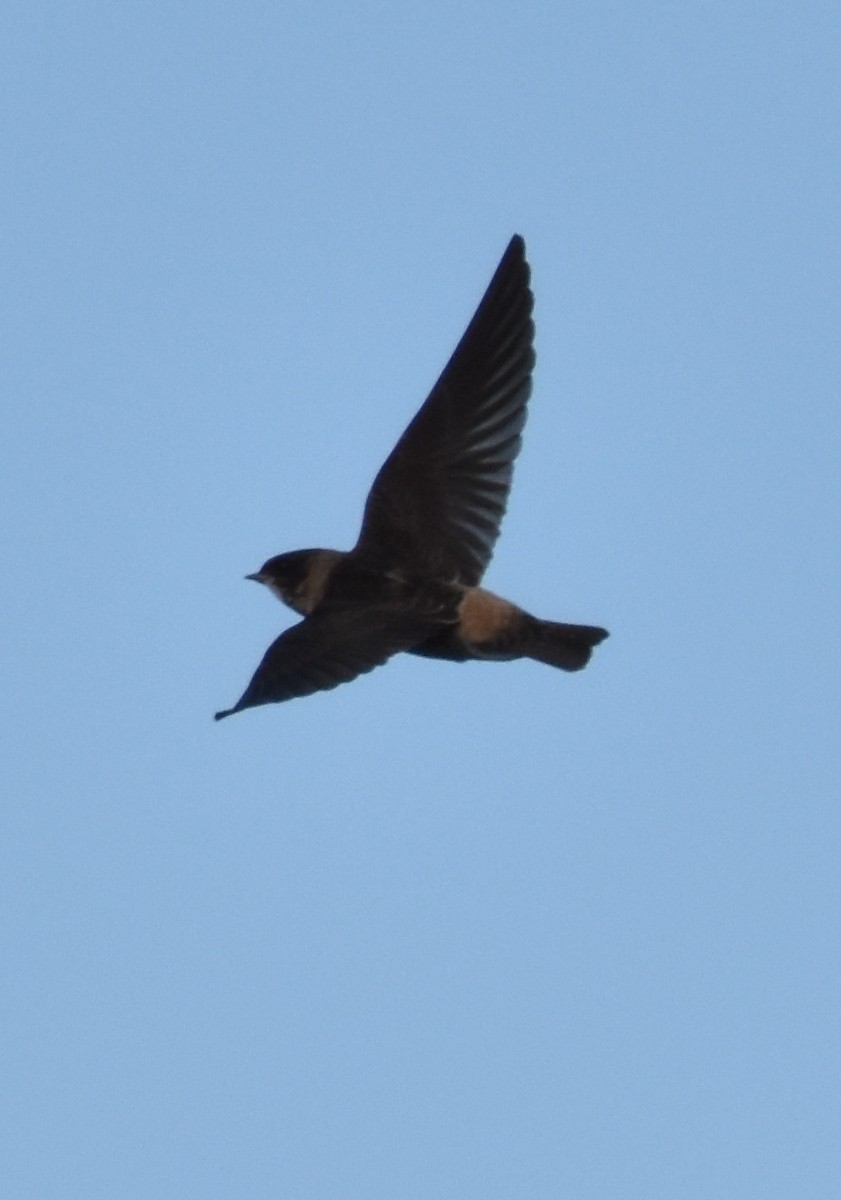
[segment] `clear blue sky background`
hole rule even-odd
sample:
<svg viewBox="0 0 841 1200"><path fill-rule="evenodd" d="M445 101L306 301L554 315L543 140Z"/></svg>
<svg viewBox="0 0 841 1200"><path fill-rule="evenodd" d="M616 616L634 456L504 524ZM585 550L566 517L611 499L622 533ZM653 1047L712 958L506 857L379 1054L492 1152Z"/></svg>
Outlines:
<svg viewBox="0 0 841 1200"><path fill-rule="evenodd" d="M2 743L2 1179L10 1199L521 1200L769 1200L834 1196L841 1173L839 895L839 390L841 386L841 11L835 3L351 3L6 3L2 19ZM372 475L444 364L513 231L526 236L536 297L538 363L529 425L489 585L544 616L606 624L613 634L578 677L530 663L456 666L405 657L335 692L213 723L211 712L236 700L264 649L292 616L241 576L284 548L351 544Z"/></svg>

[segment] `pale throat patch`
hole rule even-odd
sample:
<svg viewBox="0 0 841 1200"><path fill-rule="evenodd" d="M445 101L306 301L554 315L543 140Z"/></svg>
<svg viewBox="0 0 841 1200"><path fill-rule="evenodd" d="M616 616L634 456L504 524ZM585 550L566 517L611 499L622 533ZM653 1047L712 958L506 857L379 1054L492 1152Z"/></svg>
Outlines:
<svg viewBox="0 0 841 1200"><path fill-rule="evenodd" d="M272 594L282 603L300 614L302 611L294 601L293 598L274 582L266 580L266 585Z"/></svg>

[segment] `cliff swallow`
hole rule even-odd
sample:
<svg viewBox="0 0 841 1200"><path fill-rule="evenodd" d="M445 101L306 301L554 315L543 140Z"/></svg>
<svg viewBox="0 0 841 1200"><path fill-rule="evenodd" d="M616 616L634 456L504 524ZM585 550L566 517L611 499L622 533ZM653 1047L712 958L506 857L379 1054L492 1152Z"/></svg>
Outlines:
<svg viewBox="0 0 841 1200"><path fill-rule="evenodd" d="M532 297L523 239L514 235L460 343L430 393L379 472L367 497L360 535L353 550L304 549L272 557L250 578L263 584L304 619L273 641L237 704L215 714L217 720L250 707L291 699L332 688L376 667L400 651L455 661L532 659L571 671L585 667L593 648L608 635L603 628L542 620L478 585L490 559L505 510L515 459L519 451L534 367Z"/></svg>

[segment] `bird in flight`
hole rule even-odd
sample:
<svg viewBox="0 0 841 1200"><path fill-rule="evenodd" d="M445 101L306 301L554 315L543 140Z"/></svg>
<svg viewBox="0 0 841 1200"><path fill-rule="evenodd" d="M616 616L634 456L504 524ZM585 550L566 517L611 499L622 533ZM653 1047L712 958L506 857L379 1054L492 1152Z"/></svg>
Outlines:
<svg viewBox="0 0 841 1200"><path fill-rule="evenodd" d="M513 236L466 331L434 387L378 473L367 498L359 538L352 550L302 549L275 556L246 578L259 581L303 618L273 641L237 704L214 714L217 720L255 706L284 701L330 689L380 665L400 651L454 661L532 659L570 671L581 669L608 632L600 627L544 621L479 585L495 544L506 505L531 390L534 361L530 275L522 236Z"/></svg>

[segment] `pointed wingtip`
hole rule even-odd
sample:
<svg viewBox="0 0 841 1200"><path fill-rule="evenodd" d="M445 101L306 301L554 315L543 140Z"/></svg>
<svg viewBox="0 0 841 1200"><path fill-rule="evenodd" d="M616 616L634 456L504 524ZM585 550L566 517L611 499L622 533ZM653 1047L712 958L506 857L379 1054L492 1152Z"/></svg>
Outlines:
<svg viewBox="0 0 841 1200"><path fill-rule="evenodd" d="M218 721L233 714L235 710L233 709L226 710L220 710L214 714L214 720Z"/></svg>

